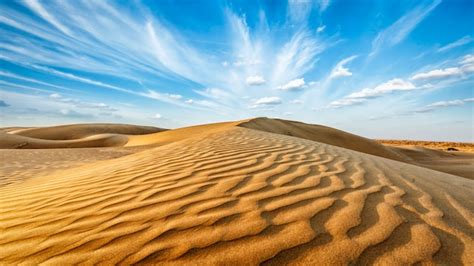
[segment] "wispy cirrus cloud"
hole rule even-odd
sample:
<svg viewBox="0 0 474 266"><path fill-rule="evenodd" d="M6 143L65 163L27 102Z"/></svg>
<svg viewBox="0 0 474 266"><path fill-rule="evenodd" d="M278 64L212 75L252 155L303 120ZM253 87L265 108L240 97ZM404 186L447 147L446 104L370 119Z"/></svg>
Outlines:
<svg viewBox="0 0 474 266"><path fill-rule="evenodd" d="M379 51L385 47L391 47L396 45L402 41L415 29L417 25L431 13L443 0L434 0L429 3L424 2L420 4L415 7L410 11L401 17L394 23L377 34L376 38L372 42L372 51L370 55L376 55Z"/></svg>
<svg viewBox="0 0 474 266"><path fill-rule="evenodd" d="M470 36L464 36L464 37L446 45L441 47L437 49L437 52L445 52L458 47L471 43L473 40L474 39Z"/></svg>
<svg viewBox="0 0 474 266"><path fill-rule="evenodd" d="M280 27L285 29L292 25L291 29L283 38L276 30L270 31L265 12L260 10L256 27L249 27L245 14L238 14L226 6L223 10L228 35L222 37L222 54L209 53L195 45L195 38L189 38L178 29L158 16L154 16L144 5L132 12L115 2L91 1L41 1L32 0L20 3L33 12L36 17L7 6L0 11L0 22L28 35L0 29L7 37L2 44L2 59L40 72L101 89L106 89L156 100L184 108L203 108L207 111L219 113L222 108L248 106L248 100L235 96L246 92L249 98L263 98L277 87L302 77L314 67L320 54L335 40L324 39L308 26L309 15L314 11L326 9L330 1L316 3L293 1L288 4L288 16L293 18ZM153 85L155 79L164 78L173 82L186 82L202 88L220 88L226 92L217 100L212 93L206 93L204 89L191 89L181 98L170 96L166 87ZM142 80L140 88L116 85L85 73L113 76L133 82ZM15 74L17 79L56 89L65 89L56 84ZM259 90L246 90L247 85L260 85ZM301 88L301 84L289 85L288 90Z"/></svg>
<svg viewBox="0 0 474 266"><path fill-rule="evenodd" d="M26 77L18 75L9 72L1 71L0 69L0 76L4 76L5 77L29 82L46 86L62 90L71 91L76 91L77 93L77 90L76 90L62 86L58 86L58 85L46 82L41 81L36 79Z"/></svg>
<svg viewBox="0 0 474 266"><path fill-rule="evenodd" d="M465 104L474 102L474 98L466 98L464 99L458 99L454 100L440 101L432 103L422 108L415 110L415 112L420 113L430 112L436 110L436 109L452 107L465 105Z"/></svg>
<svg viewBox="0 0 474 266"><path fill-rule="evenodd" d="M38 0L25 0L24 2L27 7L28 7L34 12L49 23L64 33L68 35L70 35L71 34L69 29L58 21L58 20L43 7Z"/></svg>

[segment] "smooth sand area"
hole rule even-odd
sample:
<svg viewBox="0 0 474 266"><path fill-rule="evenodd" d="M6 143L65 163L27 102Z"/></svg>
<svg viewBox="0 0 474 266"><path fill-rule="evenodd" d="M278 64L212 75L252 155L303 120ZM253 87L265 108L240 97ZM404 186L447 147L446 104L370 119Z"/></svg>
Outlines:
<svg viewBox="0 0 474 266"><path fill-rule="evenodd" d="M331 128L289 121L260 118L250 120L191 127L155 133L135 134L124 132L102 132L79 136L80 140L107 134L121 137L121 143L99 148L54 150L50 154L17 161L16 169L5 171L11 159L36 150L0 150L3 155L13 151L19 154L5 156L0 169L3 180L17 180L0 186L0 264L133 264L226 264L253 265L257 264L334 265L359 264L394 265L421 264L474 265L474 180L422 167L429 149L409 151L382 145L374 141ZM14 178L46 161L52 163L69 152L72 159L62 161L66 165L48 173L50 166L31 171L29 177ZM465 153L463 159L463 174L473 174L471 154ZM108 150L116 155L91 157L91 162L84 159L98 149ZM38 136L13 134L9 131L8 136L29 138L34 143ZM447 154L428 155L449 161ZM54 138L58 142L79 140ZM74 160L84 161L75 166ZM10 139L8 146L16 142Z"/></svg>

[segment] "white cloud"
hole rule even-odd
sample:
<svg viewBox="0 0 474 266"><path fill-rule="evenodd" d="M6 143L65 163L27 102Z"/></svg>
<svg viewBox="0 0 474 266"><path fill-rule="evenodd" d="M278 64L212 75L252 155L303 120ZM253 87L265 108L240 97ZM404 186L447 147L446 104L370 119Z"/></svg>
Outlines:
<svg viewBox="0 0 474 266"><path fill-rule="evenodd" d="M464 105L468 103L474 102L474 98L467 98L465 99L458 99L454 100L442 101L435 102L426 106L423 108L415 110L416 113L422 113L429 112L433 111L437 109Z"/></svg>
<svg viewBox="0 0 474 266"><path fill-rule="evenodd" d="M396 91L406 91L415 90L416 86L410 82L396 78L383 83L371 89L370 88L366 88L360 91L352 93L345 97L341 99L331 102L328 107L331 108L337 108L364 103L369 99L372 98L380 97L384 95L389 94Z"/></svg>
<svg viewBox="0 0 474 266"><path fill-rule="evenodd" d="M460 68L456 67L451 67L453 68L438 69L423 73L419 73L415 75L410 79L415 80L427 80L434 79L447 78L457 76L462 74L462 72Z"/></svg>
<svg viewBox="0 0 474 266"><path fill-rule="evenodd" d="M266 81L262 76L258 75L253 75L255 76L250 76L246 78L246 84L250 86L259 86L265 84Z"/></svg>
<svg viewBox="0 0 474 266"><path fill-rule="evenodd" d="M22 89L24 89L37 92L48 93L56 93L53 91L49 90L41 89L34 87L27 86L18 84L19 83L13 83L2 80L0 80L0 84L5 85L8 87L14 87Z"/></svg>
<svg viewBox="0 0 474 266"><path fill-rule="evenodd" d="M173 103L177 105L182 105L182 103L176 99L172 97L170 97L170 94L157 92L157 91L148 89L150 90L146 91L148 92L144 92L140 93L140 95L148 98L157 100L169 103Z"/></svg>
<svg viewBox="0 0 474 266"><path fill-rule="evenodd" d="M438 49L437 52L444 52L455 48L458 47L471 43L473 40L474 39L469 36L465 36L463 37Z"/></svg>
<svg viewBox="0 0 474 266"><path fill-rule="evenodd" d="M327 25L323 25L319 26L316 30L317 33L321 33L325 30L326 26Z"/></svg>
<svg viewBox="0 0 474 266"><path fill-rule="evenodd" d="M293 36L279 51L276 55L276 62L274 63L271 80L276 84L281 84L289 80L296 79L312 69L313 65L317 61L315 57L327 48L328 44L320 41L312 36L314 35L307 31L299 31L293 35Z"/></svg>
<svg viewBox="0 0 474 266"><path fill-rule="evenodd" d="M4 76L7 77L21 80L38 84L56 88L58 89L70 91L78 91L73 89L72 89L45 82L38 80L30 78L17 75L12 73L1 71L0 72L0 76Z"/></svg>
<svg viewBox="0 0 474 266"><path fill-rule="evenodd" d="M282 103L282 102L281 98L273 96L274 97L264 97L259 99L255 101L255 105L257 106L274 105L278 105Z"/></svg>
<svg viewBox="0 0 474 266"><path fill-rule="evenodd" d="M415 74L411 79L414 80L425 80L442 79L458 77L462 77L469 74L474 72L474 58L470 55L466 55L461 62L460 66L441 69L437 69L422 73Z"/></svg>
<svg viewBox="0 0 474 266"><path fill-rule="evenodd" d="M194 102L194 100L192 99L187 99L189 100L184 101L189 104L193 104Z"/></svg>
<svg viewBox="0 0 474 266"><path fill-rule="evenodd" d="M57 93L49 94L49 98L55 101L55 102L62 103L67 105L69 109L68 110L72 108L79 108L84 109L82 108L91 109L97 109L101 111L114 112L118 111L118 110L102 102L101 103L89 102L82 100L74 99L70 98L66 98L61 95Z"/></svg>
<svg viewBox="0 0 474 266"><path fill-rule="evenodd" d="M367 88L362 90L358 92L353 93L347 96L347 98L372 98L382 96L382 95L391 93L395 91L405 91L412 90L416 89L415 85L408 81L406 81L396 78L398 79L393 79L379 85L372 89Z"/></svg>
<svg viewBox="0 0 474 266"><path fill-rule="evenodd" d="M51 24L64 33L70 36L70 32L68 28L62 24L52 15L36 0L27 0L24 2L26 6L42 18Z"/></svg>
<svg viewBox="0 0 474 266"><path fill-rule="evenodd" d="M355 59L358 56L352 56L345 59L344 59L337 64L332 71L329 77L331 79L333 79L341 77L352 76L352 72L350 72L348 68L345 67L345 65Z"/></svg>
<svg viewBox="0 0 474 266"><path fill-rule="evenodd" d="M163 118L162 117L162 115L158 113L157 112L154 116L154 118L159 119Z"/></svg>
<svg viewBox="0 0 474 266"><path fill-rule="evenodd" d="M470 54L469 54L465 56L464 56L462 61L460 63L463 65L474 64L474 55Z"/></svg>
<svg viewBox="0 0 474 266"><path fill-rule="evenodd" d="M50 68L42 66L35 65L31 65L32 68L46 72L52 74L66 78L94 85L118 91L132 94L136 94L136 92L116 86L104 83L99 81L95 81L90 79L77 76L73 74L60 71Z"/></svg>
<svg viewBox="0 0 474 266"><path fill-rule="evenodd" d="M358 98L342 98L344 99L337 100L330 103L328 107L331 108L337 108L354 105L360 104L365 102L368 99Z"/></svg>
<svg viewBox="0 0 474 266"><path fill-rule="evenodd" d="M304 78L299 78L301 79L296 79L292 80L287 83L283 85L278 87L278 89L285 91L292 91L299 90L305 87L305 83Z"/></svg>
<svg viewBox="0 0 474 266"><path fill-rule="evenodd" d="M416 27L419 23L433 11L442 1L440 0L435 0L427 5L423 3L415 7L410 11L406 14L400 18L394 23L387 28L380 32L372 42L372 49L371 56L377 53L384 47L390 47L395 45L399 43L405 39Z"/></svg>
<svg viewBox="0 0 474 266"><path fill-rule="evenodd" d="M249 82L255 85L266 84L258 90L246 90L250 100L271 94L273 89L291 80L299 79L312 69L318 60L317 56L333 43L337 42L337 37L318 36L314 26L308 24L309 14L319 7L314 1L300 5L293 15L303 19L300 25L291 26L288 20L282 25L268 25L264 10L260 10L258 21L248 26L245 15L237 15L230 7L225 10L229 23L219 41L225 49L213 51L195 45L196 40L184 34L179 26L163 22L144 6L140 6L135 13L114 2L100 1L53 1L31 0L25 9L18 10L7 5L0 19L1 23L17 29L7 32L12 36L5 45L9 45L0 57L12 63L32 69L32 77L37 78L36 85L53 86L58 89L68 89L49 83L50 81L61 85L64 77L75 82L69 82L73 88L88 85L88 91L109 89L141 97L145 97L188 108L207 107L206 111L221 112L223 105L233 109L247 105L248 101L239 97L246 89L246 78L257 73L261 78ZM163 77L177 83L187 81L203 88L213 88L217 86L228 95L207 90L200 95L208 100L195 99L192 105L177 94L169 94L159 88L155 82ZM104 79L104 75L110 75L117 78L115 83ZM330 1L322 1L319 8L326 9ZM283 37L278 30L280 26L287 33ZM310 5L313 11L309 12L303 7ZM35 76L33 71L45 72ZM61 78L46 79L48 75ZM61 90L51 90L48 94L54 93ZM142 84L141 89L135 82Z"/></svg>
<svg viewBox="0 0 474 266"><path fill-rule="evenodd" d="M428 107L442 107L457 106L465 104L463 100L452 100L450 101L441 101L433 103L428 105Z"/></svg>

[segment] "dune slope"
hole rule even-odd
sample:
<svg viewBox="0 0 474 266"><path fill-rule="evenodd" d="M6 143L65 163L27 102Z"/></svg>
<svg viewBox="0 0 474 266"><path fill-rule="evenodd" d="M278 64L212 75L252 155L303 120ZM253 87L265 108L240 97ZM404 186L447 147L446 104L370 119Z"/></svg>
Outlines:
<svg viewBox="0 0 474 266"><path fill-rule="evenodd" d="M30 264L115 263L124 265L134 263L186 264L194 263L221 264L283 264L319 265L352 263L367 264L402 265L414 263L468 265L474 261L473 227L474 223L474 184L471 180L383 158L308 140L239 127L229 127L127 156L112 160L99 162L0 188L0 261L5 264Z"/></svg>
<svg viewBox="0 0 474 266"><path fill-rule="evenodd" d="M128 136L116 134L98 134L78 139L64 140L52 140L40 139L18 135L0 132L0 149L44 149L67 148L76 148L99 147L105 147L124 146L128 141Z"/></svg>
<svg viewBox="0 0 474 266"><path fill-rule="evenodd" d="M68 140L79 139L100 134L111 134L134 135L138 135L149 134L164 131L165 129L147 126L142 126L122 124L110 124L104 123L102 124L76 124L56 126L46 127L29 128L13 130L7 128L8 133L32 138L50 140Z"/></svg>
<svg viewBox="0 0 474 266"><path fill-rule="evenodd" d="M240 123L239 126L252 129L302 138L349 149L399 161L405 161L406 159L403 155L373 140L369 139L346 132L336 129L320 125L307 124L302 122L267 118L256 118Z"/></svg>
<svg viewBox="0 0 474 266"><path fill-rule="evenodd" d="M474 153L470 152L448 152L416 146L403 146L401 147L390 147L393 149L404 155L408 158L407 162L413 164L439 171L449 173L471 179L474 179Z"/></svg>

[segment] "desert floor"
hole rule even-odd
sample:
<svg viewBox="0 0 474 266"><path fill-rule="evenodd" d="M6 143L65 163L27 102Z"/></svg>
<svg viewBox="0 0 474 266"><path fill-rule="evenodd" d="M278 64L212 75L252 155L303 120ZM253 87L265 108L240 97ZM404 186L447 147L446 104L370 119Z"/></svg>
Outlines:
<svg viewBox="0 0 474 266"><path fill-rule="evenodd" d="M0 133L0 264L148 264L276 264L331 265L358 264L398 265L415 264L474 265L474 154L468 148L448 153L442 145L437 147L410 143L379 142L327 127L277 119L258 118L249 120L197 126L172 130L138 126L105 124L74 125L44 128L3 128Z"/></svg>

